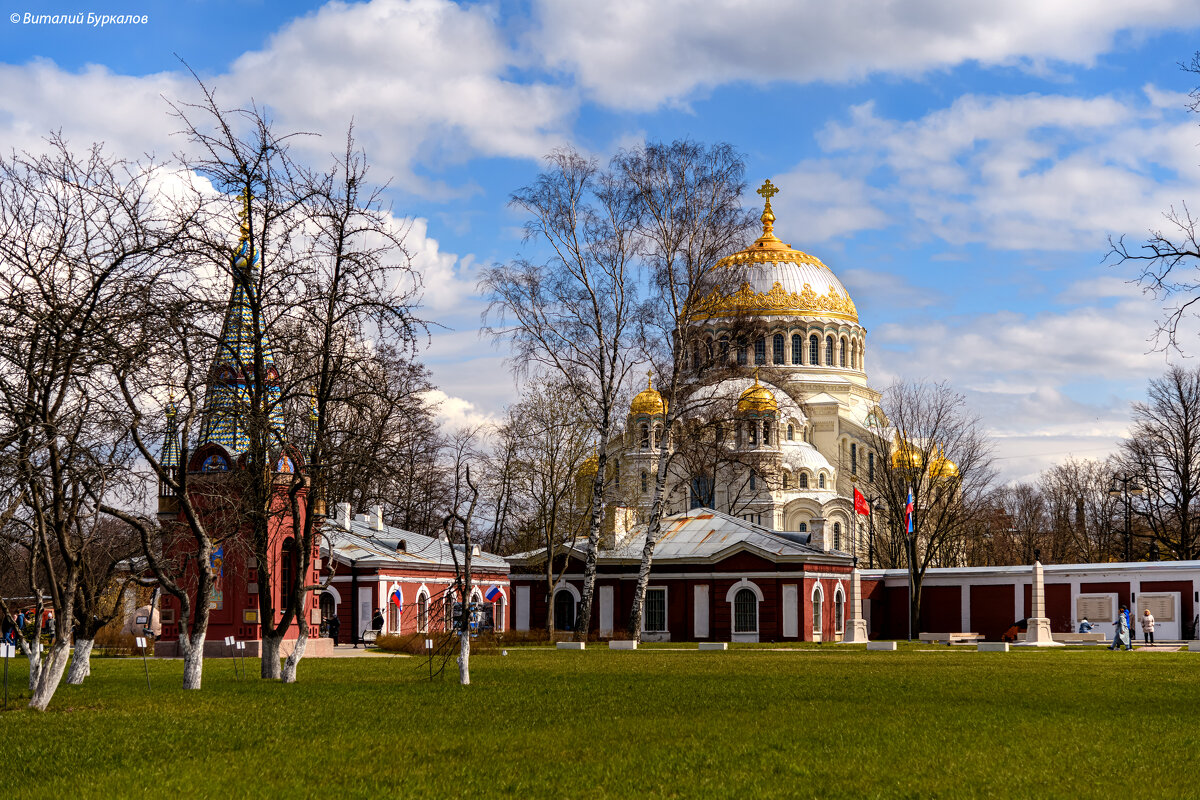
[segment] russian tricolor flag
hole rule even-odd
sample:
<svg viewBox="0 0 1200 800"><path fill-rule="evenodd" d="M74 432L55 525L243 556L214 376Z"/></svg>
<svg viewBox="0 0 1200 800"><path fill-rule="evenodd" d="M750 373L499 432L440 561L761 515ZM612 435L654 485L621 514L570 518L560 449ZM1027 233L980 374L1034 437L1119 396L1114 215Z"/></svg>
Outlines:
<svg viewBox="0 0 1200 800"><path fill-rule="evenodd" d="M911 487L908 494L908 495L905 513L908 534L913 533L914 525L913 519L914 513L914 497Z"/></svg>
<svg viewBox="0 0 1200 800"><path fill-rule="evenodd" d="M492 585L485 594L485 601L493 603L501 599L502 595L501 591L498 586Z"/></svg>
<svg viewBox="0 0 1200 800"><path fill-rule="evenodd" d="M404 600L403 599L403 595L401 589L398 587L393 589L390 596L390 602L398 608L400 613L402 613Z"/></svg>

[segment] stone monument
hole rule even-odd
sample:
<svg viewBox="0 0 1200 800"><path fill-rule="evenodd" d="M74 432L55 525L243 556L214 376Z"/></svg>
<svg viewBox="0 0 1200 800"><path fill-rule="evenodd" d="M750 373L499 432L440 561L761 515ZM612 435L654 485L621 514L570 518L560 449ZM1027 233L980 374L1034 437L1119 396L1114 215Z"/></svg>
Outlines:
<svg viewBox="0 0 1200 800"><path fill-rule="evenodd" d="M852 573L850 585L850 607L851 617L847 625L843 638L844 643L860 643L869 641L866 623L862 615L861 587L859 570L855 567Z"/></svg>
<svg viewBox="0 0 1200 800"><path fill-rule="evenodd" d="M1048 647L1063 646L1062 643L1053 641L1050 625L1050 621L1045 614L1045 597L1043 568L1040 561L1035 561L1033 568L1033 579L1031 591L1031 616L1027 621L1027 629L1025 641L1015 643L1016 646L1025 646Z"/></svg>

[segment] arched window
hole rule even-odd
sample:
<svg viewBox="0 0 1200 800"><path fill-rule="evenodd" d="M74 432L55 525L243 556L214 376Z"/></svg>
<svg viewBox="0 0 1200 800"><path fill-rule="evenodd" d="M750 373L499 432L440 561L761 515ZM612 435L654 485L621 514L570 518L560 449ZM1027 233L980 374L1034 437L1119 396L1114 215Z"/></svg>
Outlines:
<svg viewBox="0 0 1200 800"><path fill-rule="evenodd" d="M754 343L754 363L757 365L762 365L766 363L766 345L764 336L759 336Z"/></svg>
<svg viewBox="0 0 1200 800"><path fill-rule="evenodd" d="M749 475L749 487L751 491L755 491L757 487L756 474L752 469Z"/></svg>
<svg viewBox="0 0 1200 800"><path fill-rule="evenodd" d="M786 490L790 488L790 473L784 471L782 474L782 488Z"/></svg>
<svg viewBox="0 0 1200 800"><path fill-rule="evenodd" d="M720 360L723 365L729 362L729 342L728 338L721 338L719 342L719 350Z"/></svg>
<svg viewBox="0 0 1200 800"><path fill-rule="evenodd" d="M841 532L841 526L839 522L834 522L833 527L833 549L840 551L842 550Z"/></svg>
<svg viewBox="0 0 1200 800"><path fill-rule="evenodd" d="M640 476L641 490L644 493L648 491L648 476L646 472L642 471Z"/></svg>
<svg viewBox="0 0 1200 800"><path fill-rule="evenodd" d="M736 359L738 365L747 365L747 351L746 344L744 339L739 338L737 345L737 350Z"/></svg>
<svg viewBox="0 0 1200 800"><path fill-rule="evenodd" d="M854 343L851 348L851 363L850 365L852 369L857 368L857 343Z"/></svg>
<svg viewBox="0 0 1200 800"><path fill-rule="evenodd" d="M660 445L663 439L663 424L656 424L654 428L654 444L656 447Z"/></svg>
<svg viewBox="0 0 1200 800"><path fill-rule="evenodd" d="M773 362L776 364L784 364L784 336L781 334L775 334L773 338Z"/></svg>
<svg viewBox="0 0 1200 800"><path fill-rule="evenodd" d="M832 336L827 336L826 339L825 365L829 366L833 366L834 362L834 340Z"/></svg>
<svg viewBox="0 0 1200 800"><path fill-rule="evenodd" d="M621 472L619 459L614 459L614 485L616 489L620 489L620 480Z"/></svg>
<svg viewBox="0 0 1200 800"><path fill-rule="evenodd" d="M706 340L705 359L707 365L711 365L714 358L714 342L712 337L708 337Z"/></svg>
<svg viewBox="0 0 1200 800"><path fill-rule="evenodd" d="M648 423L642 423L639 428L640 437L640 447L647 450L650 446L650 429Z"/></svg>
<svg viewBox="0 0 1200 800"><path fill-rule="evenodd" d="M820 364L819 355L819 339L816 334L812 334L809 339L809 364L815 366Z"/></svg>
<svg viewBox="0 0 1200 800"><path fill-rule="evenodd" d="M575 600L571 592L561 589L554 594L554 629L562 631L572 631L575 627Z"/></svg>
<svg viewBox="0 0 1200 800"><path fill-rule="evenodd" d="M445 630L449 632L454 630L454 609L455 603L452 591L448 590L443 594L443 617Z"/></svg>
<svg viewBox="0 0 1200 800"><path fill-rule="evenodd" d="M814 635L820 635L822 632L822 609L823 593L819 583L814 586L812 594L812 607L813 631Z"/></svg>
<svg viewBox="0 0 1200 800"><path fill-rule="evenodd" d="M807 532L807 523L800 523L797 529L801 532Z"/></svg>
<svg viewBox="0 0 1200 800"><path fill-rule="evenodd" d="M734 620L733 633L738 634L753 634L758 632L758 599L752 590L748 588L742 588L734 595Z"/></svg>
<svg viewBox="0 0 1200 800"><path fill-rule="evenodd" d="M794 441L794 426L788 423L786 431L787 441Z"/></svg>
<svg viewBox="0 0 1200 800"><path fill-rule="evenodd" d="M322 622L327 625L329 620L333 618L336 614L336 600L333 594L329 590L321 593L319 602L320 608L320 614Z"/></svg>
<svg viewBox="0 0 1200 800"><path fill-rule="evenodd" d="M417 611L418 631L427 633L429 620L428 617L428 604L429 600L428 596L425 592L421 592L417 597Z"/></svg>
<svg viewBox="0 0 1200 800"><path fill-rule="evenodd" d="M875 457L873 452L868 452L868 480L873 482L874 478Z"/></svg>
<svg viewBox="0 0 1200 800"><path fill-rule="evenodd" d="M793 334L792 339L792 363L797 365L802 363L802 337L798 334Z"/></svg>
<svg viewBox="0 0 1200 800"><path fill-rule="evenodd" d="M825 476L823 473L818 476L818 488L822 489L826 488L826 481Z"/></svg>
<svg viewBox="0 0 1200 800"><path fill-rule="evenodd" d="M803 472L799 474L798 480L798 484L799 488L803 489L807 489L809 486L808 474Z"/></svg>
<svg viewBox="0 0 1200 800"><path fill-rule="evenodd" d="M851 475L857 475L857 447L856 443L850 443L850 457Z"/></svg>
<svg viewBox="0 0 1200 800"><path fill-rule="evenodd" d="M835 633L842 633L844 629L844 595L840 586L835 592L834 620L835 622Z"/></svg>
<svg viewBox="0 0 1200 800"><path fill-rule="evenodd" d="M762 441L764 445L770 445L770 432L771 420L765 419L762 423Z"/></svg>
<svg viewBox="0 0 1200 800"><path fill-rule="evenodd" d="M847 366L847 353L848 343L846 338L842 337L840 341L839 356L839 365L843 368Z"/></svg>
<svg viewBox="0 0 1200 800"><path fill-rule="evenodd" d="M747 424L748 432L748 442L751 447L757 446L757 425L754 420L750 420Z"/></svg>

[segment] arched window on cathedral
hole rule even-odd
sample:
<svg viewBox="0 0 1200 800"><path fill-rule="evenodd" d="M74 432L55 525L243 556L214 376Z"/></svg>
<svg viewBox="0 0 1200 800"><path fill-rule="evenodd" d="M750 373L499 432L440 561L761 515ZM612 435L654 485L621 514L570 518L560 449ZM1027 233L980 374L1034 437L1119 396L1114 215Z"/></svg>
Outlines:
<svg viewBox="0 0 1200 800"><path fill-rule="evenodd" d="M822 489L826 488L826 480L824 474L820 474L818 478L818 488Z"/></svg>
<svg viewBox="0 0 1200 800"><path fill-rule="evenodd" d="M751 469L749 476L749 488L752 492L757 490L757 484L756 473Z"/></svg>
<svg viewBox="0 0 1200 800"><path fill-rule="evenodd" d="M763 420L762 425L762 441L764 445L771 445L770 432L771 421L769 420Z"/></svg>
<svg viewBox="0 0 1200 800"><path fill-rule="evenodd" d="M825 364L827 366L833 366L834 362L834 340L832 336L826 336Z"/></svg>
<svg viewBox="0 0 1200 800"><path fill-rule="evenodd" d="M701 355L701 346L699 342L694 342L692 350L692 361L691 366L694 371L699 372L702 366Z"/></svg>
<svg viewBox="0 0 1200 800"><path fill-rule="evenodd" d="M792 339L792 363L798 365L802 363L802 337L798 334L793 334Z"/></svg>
<svg viewBox="0 0 1200 800"><path fill-rule="evenodd" d="M654 428L654 439L653 443L656 448L661 444L663 437L663 428L662 424L656 424Z"/></svg>
<svg viewBox="0 0 1200 800"><path fill-rule="evenodd" d="M782 474L782 488L785 490L790 489L790 473L784 471Z"/></svg>
<svg viewBox="0 0 1200 800"><path fill-rule="evenodd" d="M852 369L857 369L857 341L851 345L851 361L850 365Z"/></svg>
<svg viewBox="0 0 1200 800"><path fill-rule="evenodd" d="M874 482L875 461L874 452L868 452L868 480Z"/></svg>
<svg viewBox="0 0 1200 800"><path fill-rule="evenodd" d="M764 365L766 362L766 349L765 336L759 336L754 343L754 363L757 365Z"/></svg>
<svg viewBox="0 0 1200 800"><path fill-rule="evenodd" d="M839 356L839 365L843 368L847 366L847 356L848 342L846 338L842 337L840 341Z"/></svg>
<svg viewBox="0 0 1200 800"><path fill-rule="evenodd" d="M650 445L650 429L648 423L642 423L639 427L639 437L640 447L643 449L649 449Z"/></svg>
<svg viewBox="0 0 1200 800"><path fill-rule="evenodd" d="M751 420L747 425L748 431L748 444L752 447L757 446L757 425L755 421Z"/></svg>
<svg viewBox="0 0 1200 800"><path fill-rule="evenodd" d="M851 475L857 475L857 447L856 443L850 443L850 459Z"/></svg>
<svg viewBox="0 0 1200 800"><path fill-rule="evenodd" d="M620 489L620 475L621 475L619 459L614 459L614 484L616 489Z"/></svg>
<svg viewBox="0 0 1200 800"><path fill-rule="evenodd" d="M711 365L714 358L714 342L712 337L708 337L706 340L705 351L705 359L706 365Z"/></svg>
<svg viewBox="0 0 1200 800"><path fill-rule="evenodd" d="M781 334L775 334L773 338L773 362L776 364L784 364L784 336Z"/></svg>
<svg viewBox="0 0 1200 800"><path fill-rule="evenodd" d="M798 477L798 487L801 489L805 489L809 488L809 482L807 473L801 472ZM804 529L802 526L802 530Z"/></svg>
<svg viewBox="0 0 1200 800"><path fill-rule="evenodd" d="M833 527L833 549L838 550L842 550L841 531L841 526L839 522L834 522Z"/></svg>
<svg viewBox="0 0 1200 800"><path fill-rule="evenodd" d="M819 356L819 339L816 334L812 334L809 339L809 364L815 366L820 364Z"/></svg>
<svg viewBox="0 0 1200 800"><path fill-rule="evenodd" d="M643 470L640 475L640 481L641 491L644 493L648 491L648 474Z"/></svg>
<svg viewBox="0 0 1200 800"><path fill-rule="evenodd" d="M807 523L800 523L798 527L799 532L807 532Z"/></svg>
<svg viewBox="0 0 1200 800"><path fill-rule="evenodd" d="M794 441L794 425L788 423L786 432L787 440L790 441Z"/></svg>
<svg viewBox="0 0 1200 800"><path fill-rule="evenodd" d="M727 364L729 360L729 342L728 338L721 338L719 341L719 359L722 364Z"/></svg>
<svg viewBox="0 0 1200 800"><path fill-rule="evenodd" d="M738 365L747 365L747 351L746 344L744 339L739 339L737 343L736 361Z"/></svg>

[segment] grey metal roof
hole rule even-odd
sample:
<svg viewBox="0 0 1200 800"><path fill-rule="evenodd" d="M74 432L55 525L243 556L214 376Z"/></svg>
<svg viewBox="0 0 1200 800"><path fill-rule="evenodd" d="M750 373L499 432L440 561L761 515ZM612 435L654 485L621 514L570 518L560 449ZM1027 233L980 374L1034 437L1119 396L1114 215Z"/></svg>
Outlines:
<svg viewBox="0 0 1200 800"><path fill-rule="evenodd" d="M663 518L661 535L655 547L654 559L657 564L666 561L716 561L739 549L756 552L772 560L821 560L850 561L849 554L836 551L825 552L809 544L811 534L795 532L779 532L708 508L699 508ZM624 546L599 552L598 559L603 562L640 561L643 547L645 524L634 527ZM512 562L526 561L540 554L541 550L510 556ZM582 557L582 550L577 546L576 553Z"/></svg>
<svg viewBox="0 0 1200 800"><path fill-rule="evenodd" d="M326 532L333 545L333 557L344 564L353 560L362 565L389 566L415 568L453 569L454 563L448 542L386 525L379 531L367 522L355 519L351 521L349 531L336 523L328 525ZM508 562L502 557L482 551L472 558L473 567L508 572ZM463 560L463 545L455 545L460 565ZM404 550L398 549L402 540L406 546Z"/></svg>

